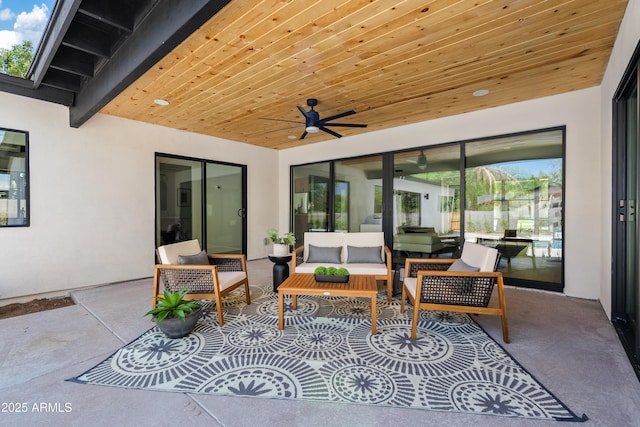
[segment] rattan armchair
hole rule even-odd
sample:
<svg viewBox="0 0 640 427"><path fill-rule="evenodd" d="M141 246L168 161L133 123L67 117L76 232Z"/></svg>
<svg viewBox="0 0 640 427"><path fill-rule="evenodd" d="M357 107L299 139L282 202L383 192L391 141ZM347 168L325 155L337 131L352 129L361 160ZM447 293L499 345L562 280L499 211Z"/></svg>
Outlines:
<svg viewBox="0 0 640 427"><path fill-rule="evenodd" d="M501 273L496 271L499 260L498 250L473 243L465 242L461 258L463 270L479 269L479 271L448 271L457 259L432 259L410 258L405 261L405 275L402 288L401 313L405 308L405 300L407 296L414 307L412 322L411 339L416 339L419 310L435 310L481 314L499 315L501 319L503 342L510 343L509 339L503 277ZM494 288L497 288L497 307L489 305Z"/></svg>
<svg viewBox="0 0 640 427"><path fill-rule="evenodd" d="M187 299L215 299L220 327L224 325L224 319L222 303L222 297L239 288L244 286L247 304L251 304L249 285L246 264L246 257L241 254L203 254L197 240L192 240L158 247L157 254L160 264L155 265L154 274L153 308L155 308L158 296L162 296L165 289L173 292L183 289L188 290ZM179 264L181 257L184 262L193 262L199 255L200 260L204 259L201 264Z"/></svg>

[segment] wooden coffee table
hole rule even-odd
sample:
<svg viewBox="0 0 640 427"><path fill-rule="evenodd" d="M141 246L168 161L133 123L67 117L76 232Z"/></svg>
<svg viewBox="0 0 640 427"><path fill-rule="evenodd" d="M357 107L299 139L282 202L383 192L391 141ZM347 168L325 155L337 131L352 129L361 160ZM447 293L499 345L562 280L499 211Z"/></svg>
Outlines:
<svg viewBox="0 0 640 427"><path fill-rule="evenodd" d="M336 283L316 282L313 274L305 274L295 273L278 286L278 311L279 321L278 326L280 330L284 329L284 294L292 295L292 308L297 310L297 295L336 296L363 297L371 298L372 334L376 334L376 315L377 284L375 276L371 275L350 275L348 283Z"/></svg>

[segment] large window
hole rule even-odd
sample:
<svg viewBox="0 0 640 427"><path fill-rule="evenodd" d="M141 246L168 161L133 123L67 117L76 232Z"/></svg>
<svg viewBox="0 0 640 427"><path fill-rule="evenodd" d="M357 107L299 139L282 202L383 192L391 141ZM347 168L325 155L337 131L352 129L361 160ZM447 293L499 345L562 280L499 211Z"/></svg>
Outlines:
<svg viewBox="0 0 640 427"><path fill-rule="evenodd" d="M368 156L360 158L292 167L292 219L293 231L299 244L303 241L304 231L382 231L382 156Z"/></svg>
<svg viewBox="0 0 640 427"><path fill-rule="evenodd" d="M464 145L466 155L464 220L465 224L465 240L474 241L497 248L501 255L500 268L508 283L528 286L535 282L541 287L551 290L561 290L563 249L563 155L564 129L554 129L469 142Z"/></svg>
<svg viewBox="0 0 640 427"><path fill-rule="evenodd" d="M502 258L499 267L507 284L561 291L563 287L563 223L564 127L446 144L377 155L310 164L292 167L292 227L300 243L303 231L385 231L385 240L394 253L394 258L400 265L405 257L450 257L456 255L463 241L472 241L499 249Z"/></svg>
<svg viewBox="0 0 640 427"><path fill-rule="evenodd" d="M29 226L29 188L28 159L28 132L0 128L0 227L23 226Z"/></svg>
<svg viewBox="0 0 640 427"><path fill-rule="evenodd" d="M393 247L397 258L406 257L426 257L445 256L450 257L457 251L460 241L460 144L448 145L395 153L393 157L394 162L393 175Z"/></svg>

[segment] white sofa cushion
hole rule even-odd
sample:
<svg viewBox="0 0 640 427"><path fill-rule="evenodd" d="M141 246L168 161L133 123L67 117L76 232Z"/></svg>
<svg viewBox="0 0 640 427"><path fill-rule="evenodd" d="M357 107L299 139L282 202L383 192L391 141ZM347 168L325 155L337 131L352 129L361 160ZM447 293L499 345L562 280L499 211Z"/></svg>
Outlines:
<svg viewBox="0 0 640 427"><path fill-rule="evenodd" d="M382 276L387 274L387 269L385 264L340 264L318 263L303 263L296 266L295 273L313 274L316 268L321 266L325 267L346 268L350 274L358 275L359 274Z"/></svg>
<svg viewBox="0 0 640 427"><path fill-rule="evenodd" d="M497 249L491 248L472 242L465 242L463 248L461 259L468 265L479 268L481 272L490 272L494 271L495 266L498 255Z"/></svg>
<svg viewBox="0 0 640 427"><path fill-rule="evenodd" d="M158 247L158 255L162 264L179 264L179 255L194 255L200 253L201 249L198 240L194 238L194 240L180 242Z"/></svg>

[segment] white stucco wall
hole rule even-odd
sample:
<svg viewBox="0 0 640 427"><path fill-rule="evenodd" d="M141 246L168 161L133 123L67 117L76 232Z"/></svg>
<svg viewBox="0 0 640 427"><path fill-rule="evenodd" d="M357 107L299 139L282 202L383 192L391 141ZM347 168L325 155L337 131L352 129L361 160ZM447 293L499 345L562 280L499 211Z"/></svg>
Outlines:
<svg viewBox="0 0 640 427"><path fill-rule="evenodd" d="M612 136L613 132L612 121L612 100L617 88L626 69L640 40L640 0L629 0L624 18L621 24L619 31L601 86L601 147L600 154L602 168L601 172L602 180L602 221L601 225L602 237L600 244L601 248L601 262L604 267L601 272L601 279L600 300L608 316L611 317L611 278L612 250L611 246L612 166Z"/></svg>
<svg viewBox="0 0 640 427"><path fill-rule="evenodd" d="M154 153L160 152L248 165L248 259L263 258L270 250L262 242L266 229L277 223L277 212L273 202L278 175L272 165L277 163L277 151L99 114L77 129L69 127L68 109L58 105L0 92L0 127L29 131L31 227L0 228L0 299L59 291L151 276L154 259Z"/></svg>
<svg viewBox="0 0 640 427"><path fill-rule="evenodd" d="M78 130L68 127L68 108L0 92L0 127L30 131L31 227L0 229L0 299L52 292L149 276L152 271L154 244L154 152L161 152L248 165L248 259L262 258L271 251L262 241L267 228L275 226L282 230L289 229L289 165L304 163L511 133L562 125L567 126L567 153L565 211L565 294L572 296L601 300L605 311L610 312L611 202L611 99L640 36L640 0L630 0L602 85L596 88L375 132L282 151L276 151L98 114Z"/></svg>
<svg viewBox="0 0 640 427"><path fill-rule="evenodd" d="M599 87L460 115L381 131L371 132L364 134L286 150L280 151L280 229L288 228L289 165L309 162L300 159L325 160L470 139L565 125L567 129L566 159L565 230L565 291L567 295L597 300L601 295L602 259L600 250L602 215L601 167L600 126L601 108Z"/></svg>

